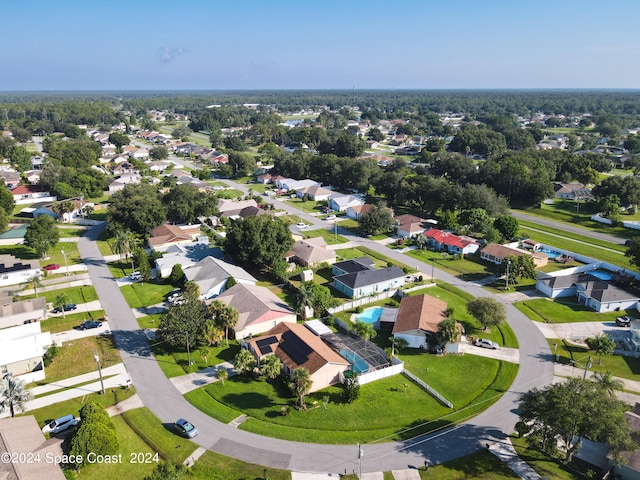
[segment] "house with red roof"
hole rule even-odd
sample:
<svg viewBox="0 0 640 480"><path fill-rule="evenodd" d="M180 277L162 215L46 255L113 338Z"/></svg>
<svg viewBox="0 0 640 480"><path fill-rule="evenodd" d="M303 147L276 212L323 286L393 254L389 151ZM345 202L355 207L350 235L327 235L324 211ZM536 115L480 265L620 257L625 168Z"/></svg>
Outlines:
<svg viewBox="0 0 640 480"><path fill-rule="evenodd" d="M427 245L432 249L439 251L445 251L451 254L465 255L477 252L481 245L476 240L469 237L456 235L452 233L433 228L431 228L423 233L427 239Z"/></svg>
<svg viewBox="0 0 640 480"><path fill-rule="evenodd" d="M11 190L11 192L17 204L33 203L37 201L51 200L50 192L42 187L35 185L20 185Z"/></svg>

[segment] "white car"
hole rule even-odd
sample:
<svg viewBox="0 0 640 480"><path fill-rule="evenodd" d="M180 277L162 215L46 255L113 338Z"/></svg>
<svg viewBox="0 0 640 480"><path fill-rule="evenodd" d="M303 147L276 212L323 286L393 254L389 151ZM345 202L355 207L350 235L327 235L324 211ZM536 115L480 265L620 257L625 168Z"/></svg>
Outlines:
<svg viewBox="0 0 640 480"><path fill-rule="evenodd" d="M331 214L331 215L326 216L324 220L328 221L333 220L337 219L336 218L336 215Z"/></svg>
<svg viewBox="0 0 640 480"><path fill-rule="evenodd" d="M136 272L131 273L129 277L132 281L140 281L142 278L140 272L136 271Z"/></svg>
<svg viewBox="0 0 640 480"><path fill-rule="evenodd" d="M305 223L301 222L296 224L297 228L303 230L301 229L305 229L309 227L309 225Z"/></svg>
<svg viewBox="0 0 640 480"><path fill-rule="evenodd" d="M475 340L474 345L479 347L493 349L497 349L499 348L498 344L490 340L486 339L479 339Z"/></svg>
<svg viewBox="0 0 640 480"><path fill-rule="evenodd" d="M42 432L45 433L55 434L71 427L75 426L80 422L73 415L69 414L62 417L56 419L47 424L42 428Z"/></svg>

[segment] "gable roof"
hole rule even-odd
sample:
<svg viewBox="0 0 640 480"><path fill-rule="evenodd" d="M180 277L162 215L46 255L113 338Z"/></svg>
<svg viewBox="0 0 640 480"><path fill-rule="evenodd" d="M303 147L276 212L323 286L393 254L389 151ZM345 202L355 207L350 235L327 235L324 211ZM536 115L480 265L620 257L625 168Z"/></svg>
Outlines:
<svg viewBox="0 0 640 480"><path fill-rule="evenodd" d="M335 261L336 257L335 251L327 249L327 245L323 237L318 237L316 238L304 239L296 241L289 252L287 252L287 256L294 256L308 264L326 261Z"/></svg>
<svg viewBox="0 0 640 480"><path fill-rule="evenodd" d="M238 283L221 294L215 299L237 310L239 315L237 323L233 330L240 331L248 326L268 322L281 317L286 316L295 315L295 312L283 301L267 288L259 286Z"/></svg>
<svg viewBox="0 0 640 480"><path fill-rule="evenodd" d="M169 224L162 224L150 231L150 237L148 240L149 246L155 246L173 242L186 241L192 240L193 235L198 234L200 230L197 226L194 227L182 228L178 226Z"/></svg>
<svg viewBox="0 0 640 480"><path fill-rule="evenodd" d="M233 211L238 211L238 212L247 207L257 207L257 202L252 199L240 201L236 201L229 199L220 199L218 203L218 210L221 215L226 212Z"/></svg>
<svg viewBox="0 0 640 480"><path fill-rule="evenodd" d="M495 257L503 259L510 255L519 256L523 255L527 255L530 253L523 251L519 250L495 243L490 243L482 249L481 253Z"/></svg>
<svg viewBox="0 0 640 480"><path fill-rule="evenodd" d="M404 278L405 275L403 270L397 266L393 266L377 270L369 269L345 274L334 277L334 280L339 282L353 289L373 285L396 278Z"/></svg>
<svg viewBox="0 0 640 480"><path fill-rule="evenodd" d="M232 277L239 283L243 281L256 284L257 280L242 268L219 259L209 256L198 262L190 267L183 270L188 281L193 281L199 285L202 295L226 279Z"/></svg>
<svg viewBox="0 0 640 480"><path fill-rule="evenodd" d="M249 342L260 357L273 353L288 367L293 370L304 367L312 375L329 363L349 366L349 362L334 351L317 336L303 325L297 324L281 323L271 329L262 336L254 339Z"/></svg>
<svg viewBox="0 0 640 480"><path fill-rule="evenodd" d="M436 333L438 330L438 324L446 318L445 312L447 308L447 303L439 299L423 293L422 295L410 296L402 298L392 333L399 333L419 329L428 332Z"/></svg>
<svg viewBox="0 0 640 480"><path fill-rule="evenodd" d="M310 186L296 189L299 193L308 195L313 196L317 196L330 195L334 193L333 191L327 189L317 185Z"/></svg>
<svg viewBox="0 0 640 480"><path fill-rule="evenodd" d="M347 273L351 273L369 269L373 269L375 264L371 258L367 256L363 256L365 257L361 257L340 262L334 264L334 267L338 268L343 271Z"/></svg>
<svg viewBox="0 0 640 480"><path fill-rule="evenodd" d="M20 195L38 193L42 193L46 191L44 188L36 185L20 185L11 190L12 195Z"/></svg>

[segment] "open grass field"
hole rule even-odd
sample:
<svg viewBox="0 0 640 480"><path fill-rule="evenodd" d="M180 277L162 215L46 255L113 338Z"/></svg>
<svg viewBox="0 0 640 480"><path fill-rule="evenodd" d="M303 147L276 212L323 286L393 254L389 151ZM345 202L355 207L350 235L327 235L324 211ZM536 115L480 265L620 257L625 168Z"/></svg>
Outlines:
<svg viewBox="0 0 640 480"><path fill-rule="evenodd" d="M211 451L207 451L202 455L191 469L189 477L193 477L197 479L203 479L222 478L230 480L252 479L285 480L291 479L291 472L285 470L269 468L265 468L259 465L246 463L224 455Z"/></svg>
<svg viewBox="0 0 640 480"><path fill-rule="evenodd" d="M36 384L43 385L53 383L63 379L91 372L95 372L97 367L94 357L94 349L98 354L103 368L122 362L119 351L114 345L112 336L92 336L76 339L72 341L63 343L63 347L59 347L58 354L46 369L46 378Z"/></svg>
<svg viewBox="0 0 640 480"><path fill-rule="evenodd" d="M429 263L436 268L441 269L466 281L472 281L482 279L494 274L496 270L496 266L487 262L482 261L479 255L475 254L469 255L465 258L456 259L453 255L444 255L440 252L436 252L423 249L417 249L407 252L407 255L425 263ZM430 270L426 273L430 279L431 273Z"/></svg>
<svg viewBox="0 0 640 480"><path fill-rule="evenodd" d="M305 231L303 236L306 238L315 238L320 237L324 238L326 243L329 245L344 243L348 241L346 238L338 234L336 235L332 230L321 228L318 229Z"/></svg>
<svg viewBox="0 0 640 480"><path fill-rule="evenodd" d="M574 301L573 296L566 299L557 299L553 300L544 298L528 300L521 302L516 302L514 305L532 320L547 323L599 322L614 322L616 317L621 315L621 312L608 312L598 313L587 307Z"/></svg>
<svg viewBox="0 0 640 480"><path fill-rule="evenodd" d="M98 300L98 297L94 287L90 284L85 286L71 287L43 292L39 288L38 293L38 297L45 297L48 303L52 303L58 295L64 294L68 299L70 303L81 304L93 301ZM23 300L36 297L35 293L33 294L16 296L19 300ZM32 289L32 285L28 287Z"/></svg>
<svg viewBox="0 0 640 480"><path fill-rule="evenodd" d="M157 361L160 367L168 378L179 376L228 361L232 360L240 349L239 344L235 341L230 340L228 348L223 340L219 346L192 345L190 349L190 354L192 365L189 366L189 355L186 350L186 345L184 349L171 349L166 347L160 342L151 345Z"/></svg>
<svg viewBox="0 0 640 480"><path fill-rule="evenodd" d="M149 283L143 282L138 282L123 286L120 290L131 308L140 308L164 302L166 297L175 287L163 279L159 281L155 280Z"/></svg>

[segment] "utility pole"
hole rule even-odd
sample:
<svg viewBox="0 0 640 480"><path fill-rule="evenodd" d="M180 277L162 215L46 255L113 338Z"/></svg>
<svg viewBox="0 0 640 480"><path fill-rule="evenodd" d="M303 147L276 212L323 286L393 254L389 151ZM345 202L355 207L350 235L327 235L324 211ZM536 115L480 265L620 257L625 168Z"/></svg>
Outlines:
<svg viewBox="0 0 640 480"><path fill-rule="evenodd" d="M67 276L69 275L67 259L65 250L62 247L61 252L64 258L65 264L65 270L66 268L65 276Z"/></svg>
<svg viewBox="0 0 640 480"><path fill-rule="evenodd" d="M592 367L592 358L593 357L589 356L589 359L585 366L584 372L583 375L583 380L587 379L586 378L587 373L588 369Z"/></svg>
<svg viewBox="0 0 640 480"><path fill-rule="evenodd" d="M188 357L188 365L191 366L190 348L189 347L189 335L188 331L189 330L185 331L186 335L186 342Z"/></svg>
<svg viewBox="0 0 640 480"><path fill-rule="evenodd" d="M96 350L94 350L94 360L96 361L98 368L101 385L101 394L104 395L105 393L103 378L101 371L101 367L100 360L99 358Z"/></svg>
<svg viewBox="0 0 640 480"><path fill-rule="evenodd" d="M432 264L431 279L432 284L434 281L434 274L435 262L435 258L436 257L432 258Z"/></svg>
<svg viewBox="0 0 640 480"><path fill-rule="evenodd" d="M506 283L505 290L508 290L509 288L509 275L510 265L511 261L509 260L507 261L506 276Z"/></svg>
<svg viewBox="0 0 640 480"><path fill-rule="evenodd" d="M360 443L357 444L358 448L358 467L359 473L358 478L361 480L362 478L362 458L364 455L364 453Z"/></svg>

